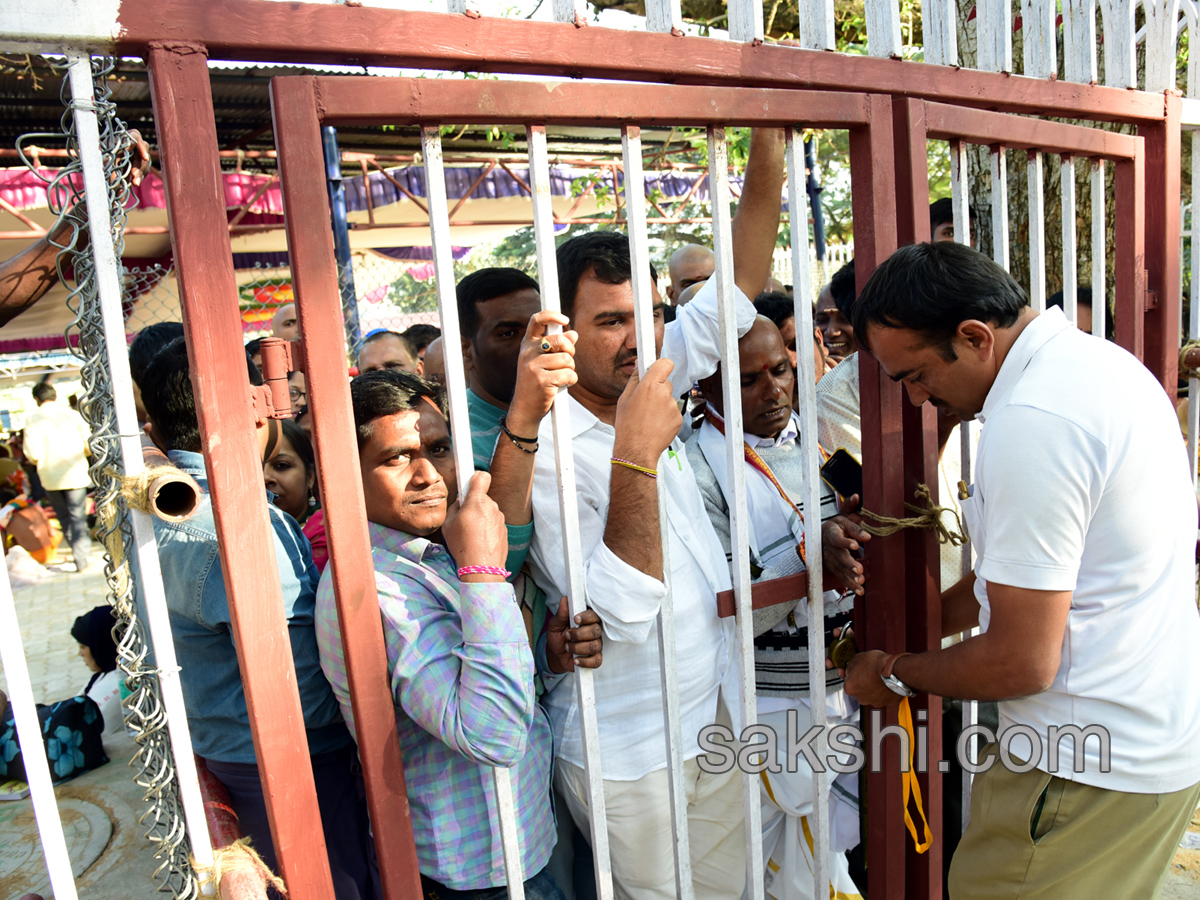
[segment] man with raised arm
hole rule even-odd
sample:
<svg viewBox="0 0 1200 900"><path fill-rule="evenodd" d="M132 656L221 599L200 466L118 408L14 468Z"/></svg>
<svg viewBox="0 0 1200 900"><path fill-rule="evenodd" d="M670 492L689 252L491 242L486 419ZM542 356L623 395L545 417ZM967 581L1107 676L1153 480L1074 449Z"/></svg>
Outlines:
<svg viewBox="0 0 1200 900"><path fill-rule="evenodd" d="M549 796L552 744L549 723L534 693L534 656L504 566L508 550L502 513L487 494L491 476L478 473L460 503L450 434L440 389L409 373L382 369L355 378L351 390L378 597L383 623L388 666L424 894L427 900L507 897L507 883L489 766L511 768L525 895L532 900L561 900L562 894L545 868L555 841L555 824ZM352 731L354 723L330 566L317 591L316 626L322 667ZM557 639L538 642L543 671L559 673L600 663L600 628L595 624L560 631Z"/></svg>
<svg viewBox="0 0 1200 900"><path fill-rule="evenodd" d="M929 403L983 423L973 484L962 490L964 520L978 557L973 574L942 593L943 635L980 625L981 633L948 648L913 654L869 650L854 657L846 672L846 690L865 704L884 707L915 691L956 698L1000 701L1000 736L980 757L992 763L975 779L970 822L952 861L948 886L951 898L1021 898L1025 900L1144 900L1155 896L1200 799L1200 626L1195 597L1196 500L1172 405L1151 373L1127 351L1073 328L1058 309L1035 312L1018 284L988 257L955 242L902 247L873 273L851 312L857 340L891 379L904 383L913 404Z"/></svg>
<svg viewBox="0 0 1200 900"><path fill-rule="evenodd" d="M598 612L606 639L604 667L597 671L595 695L613 876L619 898L675 898L674 856L656 619L664 594L664 560L668 558L675 619L685 798L693 883L699 897L737 897L744 889L746 865L740 772L709 774L698 767L700 729L732 715L740 719L732 622L717 617L716 593L729 587L729 572L678 435L681 419L675 398L685 387L713 372L720 359L716 283L712 279L666 327L656 311L655 334L662 357L639 380L628 238L619 233L595 232L566 241L557 253L561 305L577 334L574 357L577 382L570 389L570 415L583 567L589 607ZM742 201L734 224L735 304L738 335L747 332L756 313L746 295L756 295L768 277L778 224L783 173L783 133L755 131ZM550 597L568 593L564 537L573 524L561 522L552 429L542 421L534 472L532 561L536 580ZM581 729L573 675L568 675L545 698L556 731L556 781L577 824L590 834ZM658 485L665 487L668 546L663 548L659 526Z"/></svg>

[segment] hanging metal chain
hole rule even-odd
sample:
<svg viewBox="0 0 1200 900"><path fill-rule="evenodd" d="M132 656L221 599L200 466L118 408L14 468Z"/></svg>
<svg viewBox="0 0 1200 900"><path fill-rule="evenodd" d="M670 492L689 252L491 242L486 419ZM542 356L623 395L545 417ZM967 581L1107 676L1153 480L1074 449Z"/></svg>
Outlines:
<svg viewBox="0 0 1200 900"><path fill-rule="evenodd" d="M58 244L57 270L62 284L76 283L66 301L75 318L65 333L69 349L82 361L80 411L90 427L91 474L101 541L105 548L105 573L118 621L113 633L118 645L118 662L132 693L124 700L125 722L137 743L135 783L144 789L148 807L139 820L161 861L154 873L160 890L186 900L198 897L198 883L190 861L190 850L163 703L136 597L138 583L132 568L136 555L129 512L119 489L123 469L94 262L88 236L81 167L69 83L64 79L62 96L66 109L61 122L71 160L51 181L48 193L50 210L73 225L69 238ZM117 114L107 81L116 64L112 58L93 57L92 68L96 107L115 247L120 258L131 188L128 176L133 157L134 140ZM39 135L25 135L18 142L18 151L35 175L39 170L24 157L23 144Z"/></svg>

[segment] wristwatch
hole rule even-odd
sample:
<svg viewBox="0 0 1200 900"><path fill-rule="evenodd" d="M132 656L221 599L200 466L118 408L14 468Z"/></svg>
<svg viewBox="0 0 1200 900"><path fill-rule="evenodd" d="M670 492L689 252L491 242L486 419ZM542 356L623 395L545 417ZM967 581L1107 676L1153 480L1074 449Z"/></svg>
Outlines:
<svg viewBox="0 0 1200 900"><path fill-rule="evenodd" d="M898 659L911 653L898 653L890 656L885 663L881 676L883 682L888 689L903 697L910 697L916 695L915 691L893 674L893 668Z"/></svg>

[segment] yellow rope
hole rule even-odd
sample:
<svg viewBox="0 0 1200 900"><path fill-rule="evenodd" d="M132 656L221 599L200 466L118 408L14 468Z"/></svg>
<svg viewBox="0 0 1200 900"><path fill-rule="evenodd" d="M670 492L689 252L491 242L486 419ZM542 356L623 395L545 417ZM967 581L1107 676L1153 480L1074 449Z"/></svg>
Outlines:
<svg viewBox="0 0 1200 900"><path fill-rule="evenodd" d="M285 897L287 893L283 880L271 871L254 849L250 845L248 837L244 837L229 845L214 849L213 867L205 872L193 861L193 866L201 874L200 885L203 892L221 897L221 882L223 877L236 874L247 873L257 877L263 885L273 887Z"/></svg>
<svg viewBox="0 0 1200 900"><path fill-rule="evenodd" d="M1187 365L1185 360L1189 352L1193 350L1200 349L1200 341L1188 341L1181 347L1179 357L1179 377L1188 379L1196 377L1200 377L1200 367L1192 367Z"/></svg>
<svg viewBox="0 0 1200 900"><path fill-rule="evenodd" d="M923 505L904 503L905 509L919 514L915 516L897 518L874 513L864 508L861 513L864 520L868 518L883 524L875 525L863 521L861 527L870 534L880 537L887 537L907 528L931 528L937 531L940 543L959 546L965 543L966 539L962 533L963 527L957 511L952 507L943 507L933 503L929 486L920 484L914 494L915 499ZM949 530L941 517L946 513L952 514L958 530Z"/></svg>

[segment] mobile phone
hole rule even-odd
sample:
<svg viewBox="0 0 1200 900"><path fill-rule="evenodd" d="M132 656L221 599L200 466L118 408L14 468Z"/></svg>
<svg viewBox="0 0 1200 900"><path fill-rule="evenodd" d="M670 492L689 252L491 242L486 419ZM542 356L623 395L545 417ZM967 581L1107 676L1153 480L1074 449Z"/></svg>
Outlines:
<svg viewBox="0 0 1200 900"><path fill-rule="evenodd" d="M857 494L860 499L858 509L861 509L861 503L863 480L861 463L844 448L838 448L820 468L821 477L837 494L843 500Z"/></svg>

